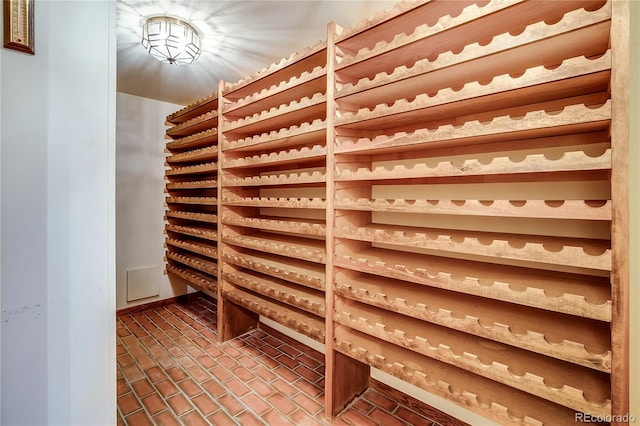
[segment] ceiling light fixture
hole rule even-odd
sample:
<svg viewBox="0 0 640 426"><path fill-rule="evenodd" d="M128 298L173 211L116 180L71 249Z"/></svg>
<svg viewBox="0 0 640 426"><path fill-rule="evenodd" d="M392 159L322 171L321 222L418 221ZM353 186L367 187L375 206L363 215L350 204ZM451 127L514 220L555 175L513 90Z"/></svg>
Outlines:
<svg viewBox="0 0 640 426"><path fill-rule="evenodd" d="M163 16L148 18L143 26L142 45L151 55L160 61L178 65L191 63L199 57L201 49L201 40L198 31L188 23L178 19L169 17Z"/></svg>

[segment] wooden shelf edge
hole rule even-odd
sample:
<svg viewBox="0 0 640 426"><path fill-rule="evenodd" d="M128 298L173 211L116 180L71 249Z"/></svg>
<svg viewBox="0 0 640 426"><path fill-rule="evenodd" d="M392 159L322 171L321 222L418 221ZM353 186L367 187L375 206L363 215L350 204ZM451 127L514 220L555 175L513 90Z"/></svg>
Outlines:
<svg viewBox="0 0 640 426"><path fill-rule="evenodd" d="M299 62L308 57L321 51L326 48L326 41L320 41L312 46L307 47L298 52L294 53L287 58L283 58L257 72L234 83L228 83L226 81L222 91L223 96L226 96L231 93L258 81L267 76L272 75L292 64Z"/></svg>
<svg viewBox="0 0 640 426"><path fill-rule="evenodd" d="M217 91L212 94L198 100L171 114L166 117L166 121L173 124L179 124L192 118L191 115L195 114L199 116L207 112L217 109L217 103L218 95ZM202 112L198 110L207 110Z"/></svg>
<svg viewBox="0 0 640 426"><path fill-rule="evenodd" d="M223 215L221 221L223 225L228 225L245 227L263 230L276 231L292 233L303 235L326 236L326 229L325 224L293 219L289 220L281 220L261 218L254 218L250 217L244 218L235 218Z"/></svg>
<svg viewBox="0 0 640 426"><path fill-rule="evenodd" d="M319 198L284 198L262 197L223 197L222 202L222 206L235 206L258 207L290 208L311 209L326 209L326 200Z"/></svg>
<svg viewBox="0 0 640 426"><path fill-rule="evenodd" d="M376 339L374 344L377 349L376 354L367 349L371 345L364 338L338 329L334 348L346 355L368 364L407 382L466 407L501 424L509 425L534 424L568 424L574 421L575 411L523 393L512 388L445 364L424 357L402 348L391 349L391 345Z"/></svg>
<svg viewBox="0 0 640 426"><path fill-rule="evenodd" d="M204 239L212 241L217 241L217 231L205 228L184 226L168 224L164 226L166 232L172 232L195 237Z"/></svg>
<svg viewBox="0 0 640 426"><path fill-rule="evenodd" d="M205 163L193 165L177 167L173 167L169 169L165 170L165 176L174 176L196 174L210 173L218 171L218 166L217 162L208 162L210 163Z"/></svg>
<svg viewBox="0 0 640 426"><path fill-rule="evenodd" d="M433 200L417 199L413 200L401 199L369 199L365 198L351 199L344 198L333 201L336 209L379 212L422 213L444 215L485 216L500 217L541 218L611 221L611 200L563 200L559 201L547 200L457 200Z"/></svg>
<svg viewBox="0 0 640 426"><path fill-rule="evenodd" d="M217 276L217 263L212 261L201 259L200 258L187 255L170 251L167 251L166 254L167 259L173 260L198 271L215 277Z"/></svg>
<svg viewBox="0 0 640 426"><path fill-rule="evenodd" d="M324 297L320 297L303 288L296 288L283 281L273 277L263 276L247 271L238 271L236 272L223 272L222 276L226 282L230 283L238 287L248 290L277 301L286 305L291 306L322 318L325 318L325 308Z"/></svg>
<svg viewBox="0 0 640 426"><path fill-rule="evenodd" d="M186 250L192 252L214 259L218 259L218 250L217 246L213 245L209 245L202 243L197 243L192 241L176 239L177 238L165 238L165 245L174 247Z"/></svg>
<svg viewBox="0 0 640 426"><path fill-rule="evenodd" d="M463 231L369 224L356 227L338 227L335 231L335 237L391 245L400 248L407 247L436 250L453 253L475 255L492 258L516 260L540 264L561 265L594 270L611 271L611 249L607 241L530 235L506 234L487 232Z"/></svg>
<svg viewBox="0 0 640 426"><path fill-rule="evenodd" d="M214 127L210 129L202 131L198 133L172 140L166 143L166 147L169 151L190 149L217 143L218 139L218 129Z"/></svg>
<svg viewBox="0 0 640 426"><path fill-rule="evenodd" d="M223 260L231 264L297 284L313 289L323 291L325 290L325 281L324 272L320 272L309 269L292 259L286 258L276 258L263 254L260 256L241 253L224 253Z"/></svg>
<svg viewBox="0 0 640 426"><path fill-rule="evenodd" d="M214 293L217 291L217 282L216 280L202 274L196 273L184 268L180 268L170 264L166 264L166 269L167 273L175 275L200 288L204 288Z"/></svg>
<svg viewBox="0 0 640 426"><path fill-rule="evenodd" d="M326 131L326 121L321 119L315 119L315 120L268 132L235 140L224 141L222 144L222 151L260 149L258 148L272 147L276 148L290 146L291 143L306 136L320 133ZM324 140L324 137L319 138Z"/></svg>
<svg viewBox="0 0 640 426"><path fill-rule="evenodd" d="M488 341L472 336L465 336L464 332L449 331L414 319L406 318L374 308L360 309L357 305L338 303L334 315L334 320L345 326L381 340L501 383L578 411L596 415L611 412L611 403L608 379L604 381L601 373L532 354L517 348ZM565 379L574 380L559 384L554 381L566 374ZM588 400L585 395L585 390L592 398L595 394L601 401ZM404 322L402 329L398 328L400 321ZM573 375L566 373L566 369L572 371ZM553 382L554 386L549 386L547 382Z"/></svg>
<svg viewBox="0 0 640 426"><path fill-rule="evenodd" d="M228 244L260 251L323 264L326 259L324 241L318 241L315 243L311 240L302 240L291 237L272 235L261 233L246 236L240 235L233 236L222 233L222 241L226 244Z"/></svg>
<svg viewBox="0 0 640 426"><path fill-rule="evenodd" d="M592 285L603 286L603 290L599 292L597 300L587 299L587 294L568 289L575 288L573 280L556 274L552 277L533 270L461 260L450 259L407 253L390 253L383 249L370 249L359 252L336 257L335 263L337 267L410 283L496 300L607 322L611 321L612 311L609 283L600 278ZM383 294L372 294L367 292L357 297L389 305L399 304L398 309L412 306L411 301L390 299ZM336 283L336 290L350 291L353 298L359 292L351 284L345 279L339 279ZM576 277L576 281L580 284L581 277Z"/></svg>
<svg viewBox="0 0 640 426"><path fill-rule="evenodd" d="M223 298L227 299L235 303L296 331L320 343L324 343L324 321L310 314L306 314L292 308L288 308L284 305L264 299L236 288L230 291L223 288L222 293Z"/></svg>

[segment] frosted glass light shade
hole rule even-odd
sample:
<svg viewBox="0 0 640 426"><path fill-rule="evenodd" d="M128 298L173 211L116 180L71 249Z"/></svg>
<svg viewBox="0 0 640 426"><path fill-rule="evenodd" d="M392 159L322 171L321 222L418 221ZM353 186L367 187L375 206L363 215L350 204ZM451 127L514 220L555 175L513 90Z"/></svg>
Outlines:
<svg viewBox="0 0 640 426"><path fill-rule="evenodd" d="M142 45L151 55L160 61L178 65L191 63L199 57L201 49L201 42L200 37L196 29L189 24L181 20L169 17L152 17L147 20L143 26Z"/></svg>

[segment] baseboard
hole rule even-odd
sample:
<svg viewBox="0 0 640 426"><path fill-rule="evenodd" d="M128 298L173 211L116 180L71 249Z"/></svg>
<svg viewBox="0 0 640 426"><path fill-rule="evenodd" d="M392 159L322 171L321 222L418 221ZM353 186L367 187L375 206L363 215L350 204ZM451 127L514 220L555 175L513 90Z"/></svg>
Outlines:
<svg viewBox="0 0 640 426"><path fill-rule="evenodd" d="M123 308L116 311L116 317L127 315L145 310L152 309L176 303L182 304L187 303L192 299L197 296L203 296L210 297L198 292L194 293L186 294L164 299L150 302L130 307Z"/></svg>

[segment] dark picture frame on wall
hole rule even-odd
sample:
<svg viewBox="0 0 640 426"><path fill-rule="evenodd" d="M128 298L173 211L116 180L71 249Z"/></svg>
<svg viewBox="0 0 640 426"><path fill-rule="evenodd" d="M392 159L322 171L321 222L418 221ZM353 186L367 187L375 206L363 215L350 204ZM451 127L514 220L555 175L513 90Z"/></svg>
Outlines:
<svg viewBox="0 0 640 426"><path fill-rule="evenodd" d="M34 55L35 53L34 38L34 4L35 0L3 0L3 28L4 38L3 47Z"/></svg>

